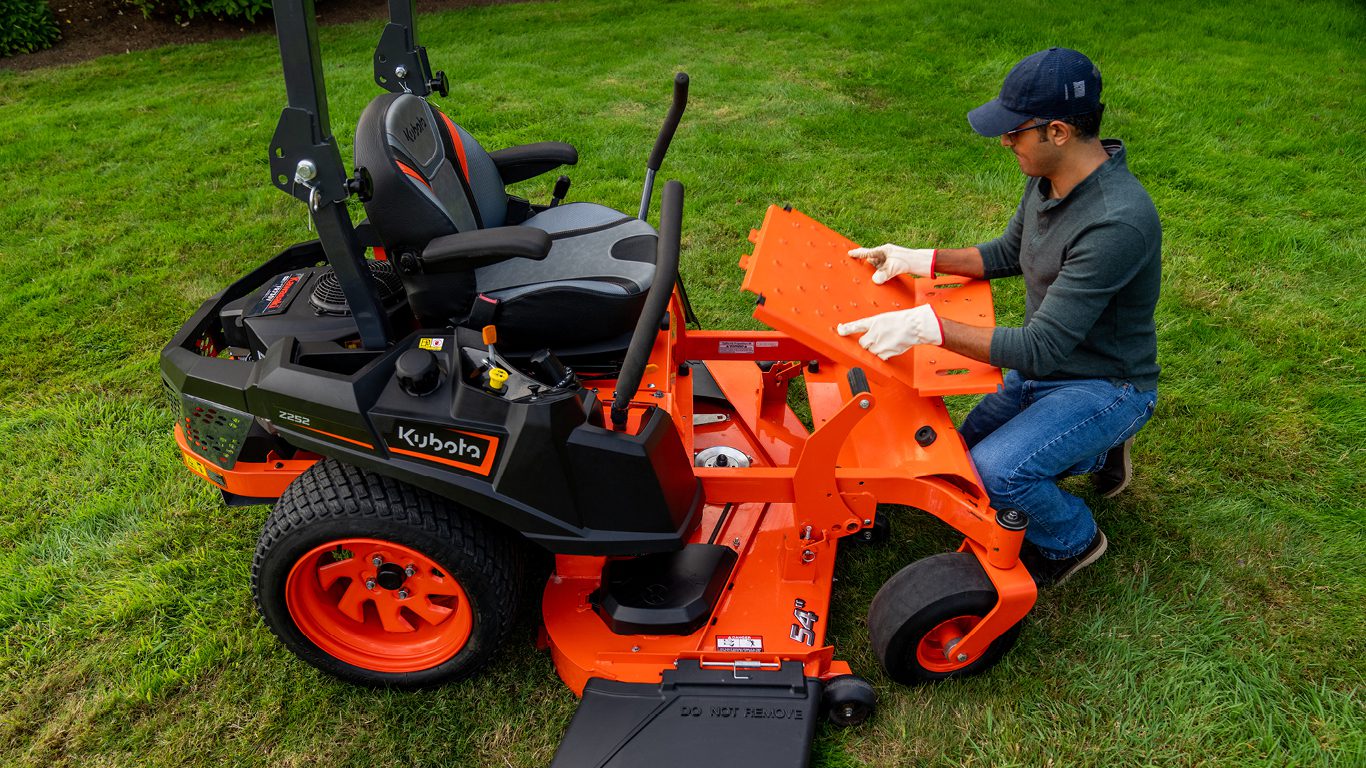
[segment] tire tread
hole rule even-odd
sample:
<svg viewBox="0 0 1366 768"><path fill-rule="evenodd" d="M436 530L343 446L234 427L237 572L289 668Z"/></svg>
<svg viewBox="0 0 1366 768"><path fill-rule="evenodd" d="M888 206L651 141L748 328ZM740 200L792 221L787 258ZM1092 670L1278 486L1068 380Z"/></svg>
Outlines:
<svg viewBox="0 0 1366 768"><path fill-rule="evenodd" d="M251 581L254 602L273 634L305 660L329 672L363 684L423 687L465 677L479 667L509 637L525 592L522 545L513 535L436 495L419 488L330 459L322 459L296 478L281 496L264 524L252 562ZM410 531L453 546L465 556L461 567L493 590L498 599L478 601L471 592L471 601L477 603L476 622L483 622L488 647L477 648L474 661L461 670L428 682L426 673L381 673L364 671L359 675L321 665L294 646L296 642L272 623L262 597L262 578L268 559L287 539L310 527L341 521L364 521L384 529Z"/></svg>

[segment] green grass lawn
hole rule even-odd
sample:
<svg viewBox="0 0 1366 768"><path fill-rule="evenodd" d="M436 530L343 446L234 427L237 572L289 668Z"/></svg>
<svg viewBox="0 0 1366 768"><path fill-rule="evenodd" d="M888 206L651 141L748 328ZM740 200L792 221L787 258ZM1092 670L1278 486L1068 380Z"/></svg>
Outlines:
<svg viewBox="0 0 1366 768"><path fill-rule="evenodd" d="M1138 481L1127 495L1094 504L1112 551L1067 586L1043 596L1015 649L985 677L909 690L884 678L869 650L863 612L879 584L908 561L956 545L952 535L926 518L897 513L893 543L842 555L830 638L882 697L876 720L856 730L819 729L815 765L1366 765L1366 511L1366 352L1363 341L1366 234L1366 12L1358 2L1072 4L1053 2L572 2L483 7L422 18L421 37L454 88L439 104L491 148L538 140L570 140L582 153L571 197L635 210L643 167L677 69L692 74L691 104L663 172L687 185L683 274L706 327L755 327L735 263L768 203L788 202L864 244L967 245L998 234L1018 200L1022 179L1009 152L969 131L963 113L992 96L1013 61L1055 43L1087 51L1106 75L1106 136L1122 137L1164 220L1164 286L1158 316L1163 374L1157 415L1137 444ZM0 76L0 765L543 766L577 705L526 633L479 679L420 694L350 688L312 670L276 644L251 607L247 566L266 508L229 509L179 462L156 354L202 300L285 245L310 237L301 205L270 187L265 148L285 100L275 39L262 36L105 58L76 66ZM375 89L369 63L379 23L323 29L333 127L349 163L352 125ZM1021 321L1023 288L1010 280L994 287L1002 323ZM547 179L522 188L544 202Z"/></svg>

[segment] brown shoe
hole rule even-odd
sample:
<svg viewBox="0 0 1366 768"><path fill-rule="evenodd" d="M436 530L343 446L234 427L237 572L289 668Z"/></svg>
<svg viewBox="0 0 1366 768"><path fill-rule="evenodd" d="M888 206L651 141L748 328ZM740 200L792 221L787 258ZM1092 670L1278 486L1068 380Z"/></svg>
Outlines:
<svg viewBox="0 0 1366 768"><path fill-rule="evenodd" d="M1103 498L1111 498L1122 492L1132 480L1132 459L1131 455L1134 437L1130 437L1121 444L1107 452L1103 468L1091 475L1093 487Z"/></svg>

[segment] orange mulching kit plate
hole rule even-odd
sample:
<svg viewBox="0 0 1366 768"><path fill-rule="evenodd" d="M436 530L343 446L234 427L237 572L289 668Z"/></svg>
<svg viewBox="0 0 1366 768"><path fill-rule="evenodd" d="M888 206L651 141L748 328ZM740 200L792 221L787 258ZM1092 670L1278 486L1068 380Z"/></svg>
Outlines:
<svg viewBox="0 0 1366 768"><path fill-rule="evenodd" d="M862 368L872 380L897 380L912 387L922 396L934 396L994 392L1002 382L999 368L926 344L885 361L859 347L857 335L841 338L835 329L838 324L885 312L907 309L929 302L940 317L987 328L995 324L990 288L986 281L947 275L922 278L898 277L879 287L872 282L872 267L847 255L847 251L859 245L798 211L770 206L760 231L750 233L755 252L742 258L739 265L747 271L741 288L762 296L753 317L832 359Z"/></svg>

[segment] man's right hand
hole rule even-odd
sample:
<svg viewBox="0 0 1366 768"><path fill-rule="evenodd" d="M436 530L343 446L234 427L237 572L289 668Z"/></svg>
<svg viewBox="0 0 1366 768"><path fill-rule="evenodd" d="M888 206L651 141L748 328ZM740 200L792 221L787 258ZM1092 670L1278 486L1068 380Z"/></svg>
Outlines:
<svg viewBox="0 0 1366 768"><path fill-rule="evenodd" d="M841 337L859 333L863 334L858 341L861 346L884 360L903 353L913 346L925 344L938 346L944 343L943 323L929 304L922 304L910 309L886 312L837 325L836 330Z"/></svg>
<svg viewBox="0 0 1366 768"><path fill-rule="evenodd" d="M849 251L848 256L868 262L876 268L871 280L876 284L880 285L899 275L908 274L919 276L933 276L936 250L932 249L911 249L888 243L874 248L856 248Z"/></svg>

